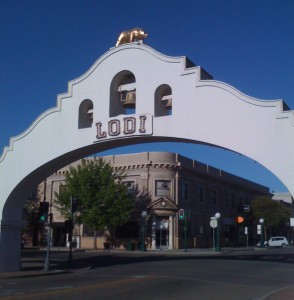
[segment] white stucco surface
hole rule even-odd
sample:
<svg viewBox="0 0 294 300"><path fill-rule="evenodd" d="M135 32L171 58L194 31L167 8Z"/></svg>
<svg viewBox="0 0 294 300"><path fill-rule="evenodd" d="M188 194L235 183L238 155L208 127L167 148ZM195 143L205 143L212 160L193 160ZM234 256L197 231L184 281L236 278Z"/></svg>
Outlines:
<svg viewBox="0 0 294 300"><path fill-rule="evenodd" d="M0 210L2 219L0 253L0 270L12 271L20 268L18 247L22 207L25 200L38 183L54 171L84 156L116 146L138 143L146 141L181 140L211 144L243 154L257 161L268 169L280 179L294 196L294 126L293 111L283 111L283 104L282 100L270 101L262 101L245 95L227 84L212 80L205 80L200 67L186 68L186 57L172 57L166 56L145 45L138 43L132 43L113 48L99 58L95 64L83 75L69 83L68 92L58 96L57 106L43 113L30 127L17 137L12 138L9 146L5 148L0 159ZM109 120L117 119L122 125L124 116L109 117L110 87L113 77L123 70L132 72L136 79L136 120L136 127L140 116L146 116L146 132L140 133L137 126L135 133L123 135L123 126L120 135L97 139L97 128L96 123L101 122L101 129L107 133ZM154 93L161 84L168 84L172 90L172 115L158 117L154 117ZM78 129L79 106L84 99L90 99L93 103L93 123L91 128ZM10 252L11 247L18 248Z"/></svg>

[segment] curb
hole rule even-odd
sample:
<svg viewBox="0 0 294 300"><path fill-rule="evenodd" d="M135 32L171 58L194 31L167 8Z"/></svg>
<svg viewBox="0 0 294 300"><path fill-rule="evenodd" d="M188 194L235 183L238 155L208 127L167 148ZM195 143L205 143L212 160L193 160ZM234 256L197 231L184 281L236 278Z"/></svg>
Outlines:
<svg viewBox="0 0 294 300"><path fill-rule="evenodd" d="M36 277L47 276L63 274L70 273L70 271L68 270L53 270L51 271L29 271L21 272L23 271L17 272L10 272L0 273L0 280L3 279L8 279L25 278Z"/></svg>

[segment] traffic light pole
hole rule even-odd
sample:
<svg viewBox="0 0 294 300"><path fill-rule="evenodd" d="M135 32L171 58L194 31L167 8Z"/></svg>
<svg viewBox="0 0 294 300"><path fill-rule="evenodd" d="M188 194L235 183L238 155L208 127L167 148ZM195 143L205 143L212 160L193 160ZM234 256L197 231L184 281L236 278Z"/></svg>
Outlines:
<svg viewBox="0 0 294 300"><path fill-rule="evenodd" d="M180 221L184 221L184 251L187 252L187 218L188 210L180 209L179 212L179 219Z"/></svg>
<svg viewBox="0 0 294 300"><path fill-rule="evenodd" d="M72 231L73 231L72 227L73 227L71 222L70 227L70 231L71 231L69 235L70 235L69 248L69 254L68 261L70 265L72 262Z"/></svg>
<svg viewBox="0 0 294 300"><path fill-rule="evenodd" d="M45 262L44 269L44 271L48 272L50 268L50 252L51 236L51 225L52 224L48 223L47 236L47 250Z"/></svg>
<svg viewBox="0 0 294 300"><path fill-rule="evenodd" d="M187 211L185 211L184 216L184 252L187 252Z"/></svg>

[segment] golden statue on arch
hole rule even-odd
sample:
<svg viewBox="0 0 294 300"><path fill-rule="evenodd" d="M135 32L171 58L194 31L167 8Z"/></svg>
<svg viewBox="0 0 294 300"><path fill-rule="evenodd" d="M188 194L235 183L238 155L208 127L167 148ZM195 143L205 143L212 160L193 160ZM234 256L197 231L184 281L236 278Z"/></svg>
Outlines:
<svg viewBox="0 0 294 300"><path fill-rule="evenodd" d="M145 39L148 35L143 29L139 28L134 28L121 32L121 33L118 38L116 45L117 46L122 44L131 43L135 41L137 41Z"/></svg>

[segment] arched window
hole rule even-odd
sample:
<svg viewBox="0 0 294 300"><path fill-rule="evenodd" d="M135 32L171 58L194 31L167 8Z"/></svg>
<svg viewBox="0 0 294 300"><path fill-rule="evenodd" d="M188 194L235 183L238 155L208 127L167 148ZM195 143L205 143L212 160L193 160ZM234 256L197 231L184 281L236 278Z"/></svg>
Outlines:
<svg viewBox="0 0 294 300"><path fill-rule="evenodd" d="M154 113L155 117L171 115L172 113L172 90L170 86L166 84L163 84L158 87L155 92L155 97L154 101L155 101L154 105L155 111Z"/></svg>
<svg viewBox="0 0 294 300"><path fill-rule="evenodd" d="M84 128L88 128L92 126L93 120L93 103L91 100L87 99L86 99L81 102L79 109L78 128L80 129Z"/></svg>
<svg viewBox="0 0 294 300"><path fill-rule="evenodd" d="M136 110L136 80L134 75L131 71L124 70L115 75L111 83L110 90L110 101L109 116L112 117L122 114L135 114Z"/></svg>

